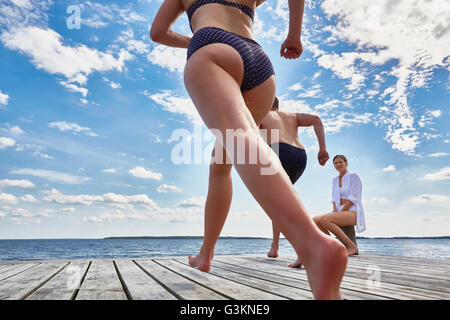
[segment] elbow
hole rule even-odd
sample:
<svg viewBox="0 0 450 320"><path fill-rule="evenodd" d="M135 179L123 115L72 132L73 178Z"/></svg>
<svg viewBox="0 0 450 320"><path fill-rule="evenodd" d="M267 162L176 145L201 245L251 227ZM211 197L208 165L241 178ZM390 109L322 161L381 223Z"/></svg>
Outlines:
<svg viewBox="0 0 450 320"><path fill-rule="evenodd" d="M159 43L162 41L163 35L164 33L159 30L153 26L152 26L150 30L150 37L152 41Z"/></svg>
<svg viewBox="0 0 450 320"><path fill-rule="evenodd" d="M314 121L315 124L322 125L322 122L319 116L315 115L313 115Z"/></svg>

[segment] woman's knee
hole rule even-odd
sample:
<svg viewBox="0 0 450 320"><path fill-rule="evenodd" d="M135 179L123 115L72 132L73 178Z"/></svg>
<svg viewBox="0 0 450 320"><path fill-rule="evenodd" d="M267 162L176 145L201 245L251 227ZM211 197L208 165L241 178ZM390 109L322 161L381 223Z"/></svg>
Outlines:
<svg viewBox="0 0 450 320"><path fill-rule="evenodd" d="M312 220L317 224L315 225L319 225L321 221L322 217L323 216L316 216L312 218L314 219Z"/></svg>
<svg viewBox="0 0 450 320"><path fill-rule="evenodd" d="M231 176L232 166L232 164L228 164L224 163L221 164L217 163L211 163L210 166L210 176L215 177L226 177Z"/></svg>

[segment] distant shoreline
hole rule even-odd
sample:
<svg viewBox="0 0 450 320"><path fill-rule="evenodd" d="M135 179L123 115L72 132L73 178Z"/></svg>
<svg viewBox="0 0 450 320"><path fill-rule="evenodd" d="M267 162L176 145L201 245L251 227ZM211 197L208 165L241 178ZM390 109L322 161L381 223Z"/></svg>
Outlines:
<svg viewBox="0 0 450 320"><path fill-rule="evenodd" d="M8 238L0 239L0 241L11 240L122 240L132 240L155 239L197 239L202 240L204 236L110 236L112 237L94 238ZM358 237L357 235L356 239L366 239L377 240L375 239L407 240L412 239L410 240L430 239L428 240L437 239L450 239L450 236L442 236L420 237L407 237L403 236L399 237ZM235 239L248 240L265 239L270 240L273 238L263 237L251 237L229 236L223 236L218 239Z"/></svg>
<svg viewBox="0 0 450 320"><path fill-rule="evenodd" d="M105 237L102 239L203 239L203 236L124 236L122 237ZM435 237L372 237L355 237L358 239L450 239L450 236L439 236ZM273 238L261 237L247 237L229 236L225 236L218 239L271 239Z"/></svg>

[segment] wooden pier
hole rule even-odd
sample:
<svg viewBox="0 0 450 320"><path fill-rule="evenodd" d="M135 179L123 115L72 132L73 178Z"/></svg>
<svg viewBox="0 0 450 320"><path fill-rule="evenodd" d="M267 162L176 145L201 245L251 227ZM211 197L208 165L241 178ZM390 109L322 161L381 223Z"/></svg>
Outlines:
<svg viewBox="0 0 450 320"><path fill-rule="evenodd" d="M0 261L0 299L67 300L178 300L222 300L226 299L247 300L291 300L312 299L305 269L291 269L286 266L295 260L294 255L282 255L278 258L272 259L261 255L215 255L210 272L204 273L189 266L186 257L169 257L113 259L59 260L31 261ZM345 299L352 300L435 300L450 300L450 261L394 256L362 254L358 256L349 257L347 269L341 285L341 291Z"/></svg>

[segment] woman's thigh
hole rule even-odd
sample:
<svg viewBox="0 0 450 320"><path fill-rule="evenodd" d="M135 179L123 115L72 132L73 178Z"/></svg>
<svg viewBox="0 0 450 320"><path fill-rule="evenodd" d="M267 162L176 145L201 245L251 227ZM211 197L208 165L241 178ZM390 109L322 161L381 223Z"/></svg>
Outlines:
<svg viewBox="0 0 450 320"><path fill-rule="evenodd" d="M332 212L322 216L323 221L333 223L339 226L345 226L356 225L356 212L354 211L343 211L339 212Z"/></svg>
<svg viewBox="0 0 450 320"><path fill-rule="evenodd" d="M266 116L272 105L275 95L276 84L274 75L256 87L243 93L240 90L243 72L243 65L241 57L235 49L228 45L220 43L216 43L202 47L191 56L186 63L184 76L186 88L202 118L208 128L224 129L229 128L257 129L259 123Z"/></svg>

